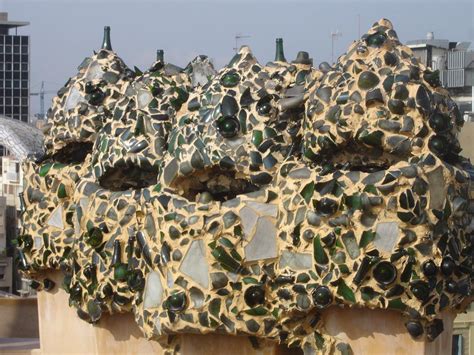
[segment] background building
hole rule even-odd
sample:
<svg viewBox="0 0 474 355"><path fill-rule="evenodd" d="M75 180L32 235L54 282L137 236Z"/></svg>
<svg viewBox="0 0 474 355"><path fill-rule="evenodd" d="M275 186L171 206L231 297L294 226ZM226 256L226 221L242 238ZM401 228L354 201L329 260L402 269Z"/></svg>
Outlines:
<svg viewBox="0 0 474 355"><path fill-rule="evenodd" d="M16 268L14 264L14 251L12 243L12 239L14 239L17 234L16 228L17 220L17 215L15 207L6 205L6 197L0 195L0 290L9 293L16 293L17 283L17 278L14 271Z"/></svg>
<svg viewBox="0 0 474 355"><path fill-rule="evenodd" d="M450 94L458 105L466 121L474 121L474 92L473 88L474 84L474 51L469 50L470 42L454 42L444 39L435 39L433 32L429 32L425 39L408 41L407 44L413 51L415 55L421 62L434 70L440 70L440 79L443 86L449 90Z"/></svg>
<svg viewBox="0 0 474 355"><path fill-rule="evenodd" d="M18 291L25 295L29 294L29 290L25 283L19 278L14 261L15 255L15 249L13 241L19 233L19 218L21 211L21 203L18 195L22 192L22 185L23 177L20 162L30 153L42 150L42 135L40 131L31 125L6 117L0 116L0 144L6 147L5 152L9 154L0 157L0 292L16 293Z"/></svg>
<svg viewBox="0 0 474 355"><path fill-rule="evenodd" d="M8 13L0 12L0 115L4 115L11 118L27 122L29 117L29 57L30 49L29 36L21 35L17 35L17 31L18 27L27 26L29 22L8 21Z"/></svg>
<svg viewBox="0 0 474 355"><path fill-rule="evenodd" d="M454 324L453 341L453 348L452 355L469 355L474 353L474 307L472 303L467 312L463 314L459 314L455 320Z"/></svg>

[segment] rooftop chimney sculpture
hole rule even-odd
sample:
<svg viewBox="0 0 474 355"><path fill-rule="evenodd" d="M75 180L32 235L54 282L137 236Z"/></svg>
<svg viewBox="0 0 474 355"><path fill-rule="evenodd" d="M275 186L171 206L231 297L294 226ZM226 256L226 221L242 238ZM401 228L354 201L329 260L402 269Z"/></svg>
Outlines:
<svg viewBox="0 0 474 355"><path fill-rule="evenodd" d="M418 63L410 49L401 44L389 20L381 19L332 66L324 62L315 70L307 52L301 52L293 63L285 60L282 40L278 38L275 61L262 66L245 46L217 73L203 55L182 69L163 61L163 52L147 72L131 71L112 50L108 28L102 49L79 65L79 72L59 91L48 114L43 155L32 156L24 164L26 183L22 234L19 239L20 266L36 288L51 288L51 282L42 278L42 269L61 269L65 275L64 286L79 317L94 324L105 313L132 312L146 337L161 340L174 333L228 333L278 341L289 345L330 353L338 341L324 333L320 312L333 305L397 310L405 314L407 331L415 338L435 339L443 329L439 314L446 308L460 309L471 293L473 232L466 228L473 216L468 212L469 162L461 157L456 134L464 123L454 102L440 85L436 72ZM193 78L203 66L213 73L203 85L192 86Z"/></svg>

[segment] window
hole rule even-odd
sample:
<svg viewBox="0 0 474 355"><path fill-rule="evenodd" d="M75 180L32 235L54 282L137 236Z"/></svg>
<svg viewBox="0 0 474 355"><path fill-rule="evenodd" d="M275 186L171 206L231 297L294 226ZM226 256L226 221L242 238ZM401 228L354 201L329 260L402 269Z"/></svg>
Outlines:
<svg viewBox="0 0 474 355"><path fill-rule="evenodd" d="M5 36L5 43L8 44L12 44L12 36Z"/></svg>
<svg viewBox="0 0 474 355"><path fill-rule="evenodd" d="M28 47L27 45L23 45L22 44L21 49L22 54L28 54Z"/></svg>
<svg viewBox="0 0 474 355"><path fill-rule="evenodd" d="M20 71L20 64L18 63L14 63L13 66L13 70L16 71Z"/></svg>
<svg viewBox="0 0 474 355"><path fill-rule="evenodd" d="M26 89L28 88L28 80L22 80L21 83L21 88Z"/></svg>
<svg viewBox="0 0 474 355"><path fill-rule="evenodd" d="M1 264L0 267L0 280L4 280L5 278L5 276L7 265L3 264Z"/></svg>
<svg viewBox="0 0 474 355"><path fill-rule="evenodd" d="M29 43L29 37L27 36L23 36L21 37L22 41L23 46L24 45L28 45Z"/></svg>
<svg viewBox="0 0 474 355"><path fill-rule="evenodd" d="M28 56L27 54L23 54L22 56L21 54L21 61L24 62L28 62ZM18 61L20 60L19 58Z"/></svg>
<svg viewBox="0 0 474 355"><path fill-rule="evenodd" d="M13 53L19 54L20 52L20 46L16 45L14 46L13 47Z"/></svg>
<svg viewBox="0 0 474 355"><path fill-rule="evenodd" d="M12 46L8 45L6 46L5 47L5 53L10 54L12 53Z"/></svg>
<svg viewBox="0 0 474 355"><path fill-rule="evenodd" d="M25 122L26 124L28 121L28 115L22 115L21 117L21 121Z"/></svg>
<svg viewBox="0 0 474 355"><path fill-rule="evenodd" d="M21 63L21 71L28 71L28 63Z"/></svg>
<svg viewBox="0 0 474 355"><path fill-rule="evenodd" d="M18 45L20 44L21 38L19 36L15 36L13 39L13 44Z"/></svg>
<svg viewBox="0 0 474 355"><path fill-rule="evenodd" d="M461 334L454 334L452 338L452 355L464 355L463 348L463 338Z"/></svg>

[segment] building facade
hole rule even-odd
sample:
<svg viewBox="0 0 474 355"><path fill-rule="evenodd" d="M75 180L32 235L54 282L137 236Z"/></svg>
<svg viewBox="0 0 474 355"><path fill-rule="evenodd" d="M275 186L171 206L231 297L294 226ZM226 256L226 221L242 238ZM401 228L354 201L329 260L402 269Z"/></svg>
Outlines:
<svg viewBox="0 0 474 355"><path fill-rule="evenodd" d="M17 34L18 28L29 24L28 22L8 21L8 14L4 12L0 12L0 115L4 115L27 123L30 115L29 108L30 97L29 99L30 41L29 36Z"/></svg>
<svg viewBox="0 0 474 355"><path fill-rule="evenodd" d="M413 51L415 56L424 64L434 70L439 70L440 75L440 79L442 86L449 90L450 94L458 105L466 121L474 121L474 51L469 50L470 42L455 42L443 39L435 39L434 34L430 31L425 39L408 41L407 44Z"/></svg>
<svg viewBox="0 0 474 355"><path fill-rule="evenodd" d="M30 46L29 36L23 35L18 35L18 28L29 24L28 22L8 21L8 13L0 12L0 114L19 121L28 122L30 101L29 94ZM18 195L21 190L21 171L19 161L11 155L4 147L0 145L0 291L11 293L16 291L18 287L16 277L14 258L14 248L12 242L18 232L18 211L19 206Z"/></svg>
<svg viewBox="0 0 474 355"><path fill-rule="evenodd" d="M15 223L17 219L15 207L7 206L6 197L0 195L0 291L11 293L16 293L17 285L16 285L18 277L15 272L16 268L14 264L14 247L12 240L17 235L16 230L11 231L11 217L13 217L13 223Z"/></svg>
<svg viewBox="0 0 474 355"><path fill-rule="evenodd" d="M30 124L0 115L0 144L7 148L4 155L0 157L0 292L14 293L18 292L24 295L28 295L30 291L25 283L18 276L17 267L14 262L15 254L15 249L14 242L20 230L19 219L22 209L22 203L20 199L20 194L22 193L23 173L21 169L21 162L28 154L41 151L43 138L41 131Z"/></svg>
<svg viewBox="0 0 474 355"><path fill-rule="evenodd" d="M467 312L462 314L458 315L454 323L453 348L452 355L467 355L474 354L474 307L472 303Z"/></svg>
<svg viewBox="0 0 474 355"><path fill-rule="evenodd" d="M17 268L14 262L15 252L15 246L13 241L18 234L19 226L18 221L20 205L19 195L22 191L22 172L19 160L12 156L4 156L0 158L0 291L11 293L16 293L21 286L21 281L18 276Z"/></svg>

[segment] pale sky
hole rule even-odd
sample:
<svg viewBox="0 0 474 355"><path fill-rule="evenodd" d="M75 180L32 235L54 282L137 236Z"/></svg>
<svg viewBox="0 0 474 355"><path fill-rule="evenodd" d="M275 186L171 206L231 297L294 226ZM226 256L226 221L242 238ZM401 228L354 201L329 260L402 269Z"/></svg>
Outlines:
<svg viewBox="0 0 474 355"><path fill-rule="evenodd" d="M100 47L104 24L112 27L112 47L130 67L148 68L155 58L156 49L161 48L165 50L165 60L183 67L198 54L205 54L212 58L217 68L225 65L233 55L235 43L234 36L238 33L251 36L240 41L239 45L248 44L262 65L273 58L275 37L284 37L285 56L289 60L294 59L298 50L307 50L313 58L316 66L322 61L331 61L331 32L337 30L343 34L335 42L336 57L344 52L352 41L358 38L359 18L361 35L378 19L385 17L391 20L402 42L413 39L425 38L427 31L434 31L435 38L456 41L474 41L474 1L419 0L333 1L251 1L217 0L213 1L107 0L0 0L0 11L8 11L10 20L29 21L31 25L19 29L17 33L31 35L31 91L38 91L42 80L46 82L46 90L58 90L68 78L76 73L76 68L84 58ZM31 101L31 114L37 113L39 109L39 99L36 95ZM49 107L52 95L46 95L46 107Z"/></svg>

